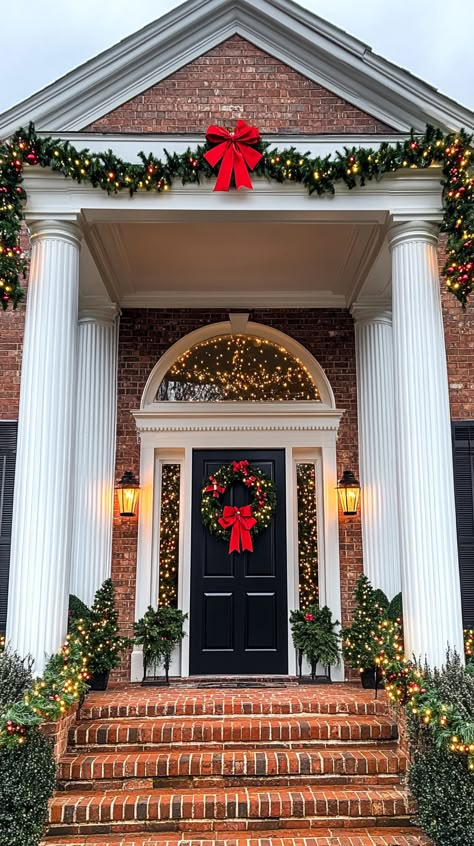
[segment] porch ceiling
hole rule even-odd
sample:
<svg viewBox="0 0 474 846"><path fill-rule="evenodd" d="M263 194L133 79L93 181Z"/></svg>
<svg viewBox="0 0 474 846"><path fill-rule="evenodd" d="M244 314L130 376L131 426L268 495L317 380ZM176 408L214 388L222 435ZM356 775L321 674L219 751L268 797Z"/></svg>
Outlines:
<svg viewBox="0 0 474 846"><path fill-rule="evenodd" d="M261 221L205 219L200 218L183 221L99 221L85 227L86 243L81 260L81 306L96 304L101 297L110 298L123 307L279 307L349 307L364 286L364 294L381 296L390 282L390 262L381 247L385 228L372 220L356 224L349 222L328 223L324 222Z"/></svg>

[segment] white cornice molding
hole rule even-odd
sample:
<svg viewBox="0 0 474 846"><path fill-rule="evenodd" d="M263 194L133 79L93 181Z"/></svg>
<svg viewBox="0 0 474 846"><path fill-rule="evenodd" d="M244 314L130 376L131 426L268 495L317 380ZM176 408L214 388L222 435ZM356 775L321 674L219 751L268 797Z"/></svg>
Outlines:
<svg viewBox="0 0 474 846"><path fill-rule="evenodd" d="M405 133L412 126L421 131L426 123L433 123L445 129L474 128L473 113L402 69L374 54L368 46L288 0L190 0L0 115L0 135L5 137L32 119L39 129L56 132L79 130L166 77L236 33L301 73L397 130Z"/></svg>
<svg viewBox="0 0 474 846"><path fill-rule="evenodd" d="M328 431L337 432L344 410L328 408L320 403L294 403L211 403L207 404L195 403L156 403L156 409L132 412L139 434L150 432L246 432L271 431L275 432L292 431Z"/></svg>

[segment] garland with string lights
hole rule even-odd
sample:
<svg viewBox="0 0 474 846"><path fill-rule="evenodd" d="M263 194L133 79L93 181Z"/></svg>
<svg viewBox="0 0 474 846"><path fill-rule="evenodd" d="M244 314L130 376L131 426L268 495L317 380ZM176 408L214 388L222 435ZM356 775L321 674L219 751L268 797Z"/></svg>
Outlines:
<svg viewBox="0 0 474 846"><path fill-rule="evenodd" d="M297 464L297 503L299 586L300 609L304 610L318 601L318 552L315 467L313 463Z"/></svg>
<svg viewBox="0 0 474 846"><path fill-rule="evenodd" d="M161 500L160 528L159 563L159 606L177 608L178 573L179 551L179 516L180 494L180 465L175 464L163 465L161 488L162 493Z"/></svg>
<svg viewBox="0 0 474 846"><path fill-rule="evenodd" d="M84 653L81 638L74 634L69 634L60 652L52 656L46 666L42 677L36 680L30 689L26 690L22 700L11 704L0 716L0 748L5 747L10 748L24 744L29 729L38 726L41 722L58 720L88 689L88 658Z"/></svg>
<svg viewBox="0 0 474 846"><path fill-rule="evenodd" d="M446 277L446 285L465 307L474 286L474 181L470 168L472 136L461 130L457 133L446 134L429 125L424 134L411 133L410 138L393 143L384 142L377 148L346 147L332 156L313 157L308 153L302 154L293 147L279 150L260 140L254 147L263 155L254 169L255 174L279 182L294 182L302 184L310 194L334 194L337 183L342 183L351 189L362 186L368 181L405 168L426 169L433 165L441 166L444 204L443 231L447 233L447 260L443 271ZM140 151L137 163L126 163L111 151L94 153L86 149L79 150L68 141L39 136L31 123L28 129L18 129L10 140L0 145L0 302L5 310L10 304L16 306L23 296L21 278L26 274L27 262L19 243L26 193L22 185L25 168L39 166L50 169L80 183L88 183L110 194L126 191L131 195L138 191L167 192L177 177L185 184L216 176L218 166L212 167L205 157L213 147L208 144L174 154L165 153L164 160Z"/></svg>
<svg viewBox="0 0 474 846"><path fill-rule="evenodd" d="M474 724L458 713L453 705L445 703L436 689L431 685L425 674L414 662L406 658L404 653L402 621L399 619L394 621L384 620L379 623L373 639L378 651L375 661L381 671L384 680L386 692L390 701L404 706L413 717L418 718L425 729L431 732L437 746L446 748L453 753L464 755L469 772L474 773ZM469 651L472 647L473 630L466 630L465 635L465 645L467 649L467 661L470 657Z"/></svg>
<svg viewBox="0 0 474 846"><path fill-rule="evenodd" d="M242 532L242 548L252 551L251 537L263 532L270 524L276 508L276 491L273 483L267 474L246 460L242 460L222 465L206 480L202 489L201 504L201 513L202 521L211 534L221 539L230 541L229 552L234 551L233 541L238 531ZM238 482L242 483L250 493L250 505L241 507L223 506L221 502L222 497L228 489ZM245 525L240 529L240 512ZM234 549L240 552L240 541Z"/></svg>

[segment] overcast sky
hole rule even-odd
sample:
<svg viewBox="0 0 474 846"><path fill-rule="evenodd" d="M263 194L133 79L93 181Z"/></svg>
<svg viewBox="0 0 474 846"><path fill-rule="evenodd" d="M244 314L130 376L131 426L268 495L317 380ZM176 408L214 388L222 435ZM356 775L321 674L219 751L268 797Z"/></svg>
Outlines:
<svg viewBox="0 0 474 846"><path fill-rule="evenodd" d="M0 89L0 112L18 102L84 61L145 25L179 4L172 0L81 0L78 4L60 0L25 0L21 3L2 0L2 67ZM302 0L301 4L370 45L375 52L414 73L437 87L452 98L474 110L474 0L346 0Z"/></svg>

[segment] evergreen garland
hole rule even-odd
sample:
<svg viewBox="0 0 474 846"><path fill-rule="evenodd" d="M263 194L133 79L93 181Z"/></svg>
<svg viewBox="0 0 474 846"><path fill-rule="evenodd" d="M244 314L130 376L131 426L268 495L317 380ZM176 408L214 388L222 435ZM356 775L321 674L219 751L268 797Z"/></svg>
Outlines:
<svg viewBox="0 0 474 846"><path fill-rule="evenodd" d="M310 194L334 194L337 185L341 183L352 189L364 185L369 181L404 168L426 169L433 165L441 166L444 210L443 229L448 235L447 260L443 271L449 288L465 307L474 286L474 182L470 169L472 136L461 130L457 133L446 134L429 125L424 134L419 135L412 130L410 138L393 143L382 142L378 148L345 147L342 152L322 157L299 152L293 147L282 149L270 149L270 143L261 141L257 147L264 156L255 169L255 174L282 183L290 181L302 184ZM11 303L14 308L23 297L21 281L27 271L27 262L19 243L26 193L22 186L24 169L38 165L52 170L79 183L88 183L110 194L126 191L132 196L137 191L167 192L176 177L184 183L199 183L201 179L214 177L218 169L212 168L203 157L210 147L207 143L180 154L165 152L163 160L140 151L138 163L126 163L110 150L95 154L87 149L79 150L68 141L39 137L31 123L28 128L19 129L9 140L0 145L0 302L5 310Z"/></svg>

